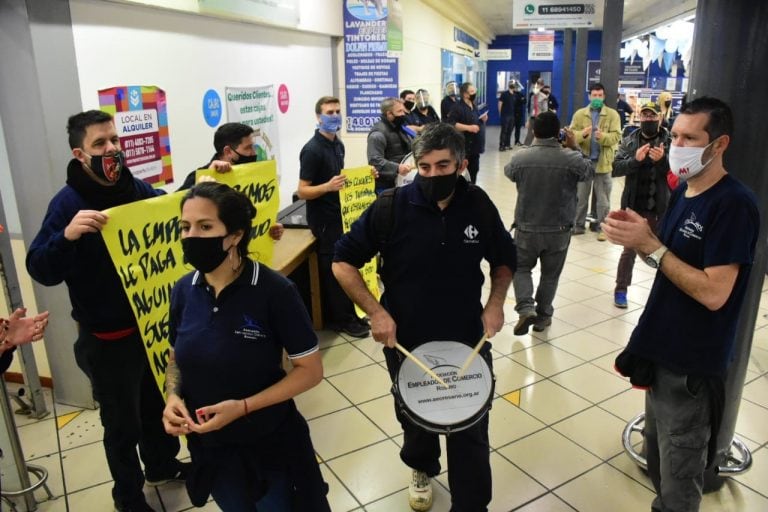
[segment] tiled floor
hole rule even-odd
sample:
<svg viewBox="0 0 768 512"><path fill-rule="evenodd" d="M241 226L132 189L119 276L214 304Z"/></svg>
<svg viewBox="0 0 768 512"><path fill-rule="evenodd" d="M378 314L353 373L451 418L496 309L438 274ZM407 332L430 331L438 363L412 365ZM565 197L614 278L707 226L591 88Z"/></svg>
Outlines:
<svg viewBox="0 0 768 512"><path fill-rule="evenodd" d="M612 371L613 358L625 343L645 303L654 274L639 262L626 311L613 307L611 294L620 249L589 234L574 237L556 299L553 325L546 332L514 337L511 326L516 320L512 291L506 309L508 326L492 340L497 385L490 418L494 494L491 511L558 512L573 511L648 512L653 494L648 479L622 451L620 436L625 423L642 410L643 396ZM384 367L381 346L371 339L355 340L329 332L320 332L325 378L320 385L296 399L308 421L323 473L330 486L330 501L334 511L396 512L409 510L407 499L409 472L397 457L402 435L393 413L389 379ZM100 442L102 432L96 411L82 411L55 434L55 419L19 420L19 431L27 459L50 470L50 487L57 499L39 504L40 512L111 510L109 474ZM706 512L747 512L768 510L768 289L763 290L754 343L736 431L753 451L753 470L728 481L720 491L706 496L701 509ZM490 150L481 159L480 183L496 202L506 223L512 222L516 192L501 171L510 154ZM182 485L170 485L145 491L156 510L175 511L191 509ZM448 511L450 502L446 473L436 478L434 512ZM622 182L616 179L613 192L613 207L618 205ZM491 148L498 132L490 129L487 146ZM78 412L59 405L58 414ZM218 510L211 502L203 510ZM61 475L64 468L67 497Z"/></svg>

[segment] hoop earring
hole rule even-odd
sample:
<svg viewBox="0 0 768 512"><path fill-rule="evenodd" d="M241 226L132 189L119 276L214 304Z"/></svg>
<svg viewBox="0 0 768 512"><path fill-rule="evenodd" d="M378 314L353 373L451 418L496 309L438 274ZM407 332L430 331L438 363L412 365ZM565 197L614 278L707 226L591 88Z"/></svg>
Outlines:
<svg viewBox="0 0 768 512"><path fill-rule="evenodd" d="M231 266L233 272L237 272L241 267L242 263L242 258L237 250L237 246L233 246L238 256L238 264L234 266L232 253L231 249L229 253L229 258Z"/></svg>

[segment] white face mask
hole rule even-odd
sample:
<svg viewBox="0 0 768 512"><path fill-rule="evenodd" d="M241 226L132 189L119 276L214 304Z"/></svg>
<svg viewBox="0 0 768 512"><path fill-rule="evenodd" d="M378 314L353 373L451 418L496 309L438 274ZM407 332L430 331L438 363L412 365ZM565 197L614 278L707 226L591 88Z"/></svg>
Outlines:
<svg viewBox="0 0 768 512"><path fill-rule="evenodd" d="M672 173L680 179L687 180L697 175L708 165L713 161L714 156L705 163L701 161L704 152L713 142L704 147L691 147L671 145L669 151L669 162Z"/></svg>

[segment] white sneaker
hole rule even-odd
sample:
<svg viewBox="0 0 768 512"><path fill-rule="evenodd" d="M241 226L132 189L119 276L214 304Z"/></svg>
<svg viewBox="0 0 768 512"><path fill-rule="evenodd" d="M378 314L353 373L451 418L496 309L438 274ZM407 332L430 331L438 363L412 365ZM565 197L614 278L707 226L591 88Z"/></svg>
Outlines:
<svg viewBox="0 0 768 512"><path fill-rule="evenodd" d="M412 510L422 512L430 510L432 503L432 491L431 480L424 471L413 470L411 482L409 486L409 504Z"/></svg>

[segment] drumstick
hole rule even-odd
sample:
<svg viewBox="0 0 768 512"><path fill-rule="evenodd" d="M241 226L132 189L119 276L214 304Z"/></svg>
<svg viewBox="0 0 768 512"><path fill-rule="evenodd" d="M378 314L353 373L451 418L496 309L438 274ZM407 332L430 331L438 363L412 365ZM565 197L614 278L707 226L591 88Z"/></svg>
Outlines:
<svg viewBox="0 0 768 512"><path fill-rule="evenodd" d="M396 342L395 347L401 352L409 359L426 372L434 379L447 389L449 387L447 383L432 370L400 344Z"/></svg>
<svg viewBox="0 0 768 512"><path fill-rule="evenodd" d="M487 339L487 333L484 333L479 341L474 348L472 352L467 359L461 368L459 372L457 377L461 377L470 365L471 363L477 355Z"/></svg>

